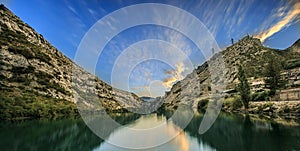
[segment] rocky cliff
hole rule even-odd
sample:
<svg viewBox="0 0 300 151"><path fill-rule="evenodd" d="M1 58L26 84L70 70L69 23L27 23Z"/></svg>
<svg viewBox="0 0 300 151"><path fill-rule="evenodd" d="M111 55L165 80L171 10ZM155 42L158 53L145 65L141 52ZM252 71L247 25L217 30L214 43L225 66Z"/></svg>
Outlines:
<svg viewBox="0 0 300 151"><path fill-rule="evenodd" d="M33 30L30 26L22 21L3 5L0 8L0 92L0 118L30 117L37 117L76 114L77 111L75 103L83 105L86 109L114 111L121 111L125 109L138 107L141 101L136 95L113 88L78 66L43 38L44 37ZM88 93L94 93L97 99L96 104L102 104L102 109L97 108L99 105L92 104L88 97Z"/></svg>
<svg viewBox="0 0 300 151"><path fill-rule="evenodd" d="M298 39L292 46L287 49L294 52L300 53L300 39Z"/></svg>
<svg viewBox="0 0 300 151"><path fill-rule="evenodd" d="M171 89L164 97L164 104L168 109L172 109L176 108L180 104L185 104L194 108L197 108L198 102L201 100L208 100L212 91L213 86L211 81L218 79L218 75L213 77L211 76L213 72L220 70L224 70L218 72L223 72L224 76L226 80L226 87L224 92L230 91L234 89L238 81L237 77L238 69L238 65L240 64L244 67L246 74L248 78L257 79L261 79L263 78L268 59L271 56L275 58L275 60L280 62L283 67L285 72L292 72L297 71L296 75L300 73L299 69L300 65L300 57L299 40L294 44L290 47L285 50L277 50L266 47L261 44L260 40L249 36L246 36L234 44L228 47L224 50L216 54L202 65L196 69L184 79L176 83ZM217 68L223 65L223 69Z"/></svg>

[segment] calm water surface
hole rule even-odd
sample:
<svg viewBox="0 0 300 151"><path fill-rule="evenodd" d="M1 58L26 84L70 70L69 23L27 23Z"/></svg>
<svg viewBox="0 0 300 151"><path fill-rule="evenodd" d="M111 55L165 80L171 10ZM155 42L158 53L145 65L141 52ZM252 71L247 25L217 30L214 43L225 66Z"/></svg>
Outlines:
<svg viewBox="0 0 300 151"><path fill-rule="evenodd" d="M196 151L200 150L207 151L244 151L289 151L300 150L300 127L293 125L279 124L275 122L248 118L242 116L229 114L221 114L209 131L202 135L198 135L198 128L202 119L202 115L195 116L187 127L174 139L160 146L148 150ZM67 119L62 120L48 121L44 120L15 122L0 122L0 149L3 151L25 150L40 151L62 151L60 150L81 151L89 150L96 151L110 151L127 150L129 149L119 148L104 141L91 132L82 120L78 119ZM154 114L141 116L137 115L124 114L122 115L114 115L114 118L125 126L118 128L108 136L108 140L125 144L135 143L137 146L146 144L150 141L157 141L181 130L176 124L166 121L166 116ZM160 132L158 131L147 135L147 138L132 138L126 127L137 129L143 129L158 126L167 122Z"/></svg>

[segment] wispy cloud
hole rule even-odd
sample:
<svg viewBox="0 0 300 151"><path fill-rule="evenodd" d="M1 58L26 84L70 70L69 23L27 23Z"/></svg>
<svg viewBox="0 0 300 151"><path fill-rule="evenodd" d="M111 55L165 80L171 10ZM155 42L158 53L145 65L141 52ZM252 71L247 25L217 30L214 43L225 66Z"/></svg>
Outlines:
<svg viewBox="0 0 300 151"><path fill-rule="evenodd" d="M274 25L272 26L268 29L256 35L255 37L258 38L263 42L268 38L274 34L278 32L284 28L290 25L291 22L298 17L299 17L300 13L300 2L296 2L298 3L295 3L292 9L288 12L286 16L282 17L284 18L278 22ZM277 15L279 16L283 16L284 13L282 11ZM281 9L283 9L282 7Z"/></svg>
<svg viewBox="0 0 300 151"><path fill-rule="evenodd" d="M247 14L251 7L253 3L253 0L247 0L245 1L241 0L237 1L233 0L231 1L201 1L201 3L198 3L197 7L195 7L195 12L198 12L198 9L202 11L200 15L199 16L200 20L208 27L211 33L215 36L217 35L219 31L223 28L227 31L228 31L228 36L229 36L234 32L235 32L236 27L241 25L241 23L247 19ZM207 8L213 8L213 11L210 9ZM224 25L225 26L220 26L220 25Z"/></svg>

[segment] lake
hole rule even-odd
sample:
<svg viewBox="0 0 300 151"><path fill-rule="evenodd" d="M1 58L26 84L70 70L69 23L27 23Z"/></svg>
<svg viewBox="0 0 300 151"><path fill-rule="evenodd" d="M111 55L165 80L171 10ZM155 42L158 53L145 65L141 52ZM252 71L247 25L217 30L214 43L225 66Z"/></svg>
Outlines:
<svg viewBox="0 0 300 151"><path fill-rule="evenodd" d="M194 116L190 123L183 131L175 124L167 120L166 116L157 114L143 115L117 114L111 116L124 125L116 129L108 135L107 139L113 142L118 142L124 145L129 144L142 145L152 142L158 142L172 134L180 132L179 135L170 141L154 148L143 150L153 150L196 151L200 150L207 151L260 151L289 151L300 150L300 127L294 122L277 122L265 120L261 120L258 118L250 118L239 115L221 113L211 128L203 135L198 135L198 128L203 117L201 114ZM10 122L0 122L0 147L2 151L28 150L35 151L59 151L64 150L77 151L95 151L128 150L130 149L120 148L102 140L89 129L81 119L62 119L58 120L38 120ZM163 126L162 131L156 131L143 138L132 137L127 128L139 129L152 128L160 125L163 123L167 123Z"/></svg>

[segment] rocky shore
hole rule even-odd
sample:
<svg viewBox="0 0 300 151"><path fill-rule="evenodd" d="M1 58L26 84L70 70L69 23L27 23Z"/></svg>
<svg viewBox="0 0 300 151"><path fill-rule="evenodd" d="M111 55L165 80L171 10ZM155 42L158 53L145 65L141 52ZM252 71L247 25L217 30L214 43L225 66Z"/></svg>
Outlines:
<svg viewBox="0 0 300 151"><path fill-rule="evenodd" d="M260 102L250 102L249 105L248 113L250 114L261 115L266 116L270 118L277 118L294 119L299 120L300 118L300 101L262 101ZM221 111L235 113L242 113L242 114L246 113L245 109L242 107L233 108L228 106L225 103Z"/></svg>

